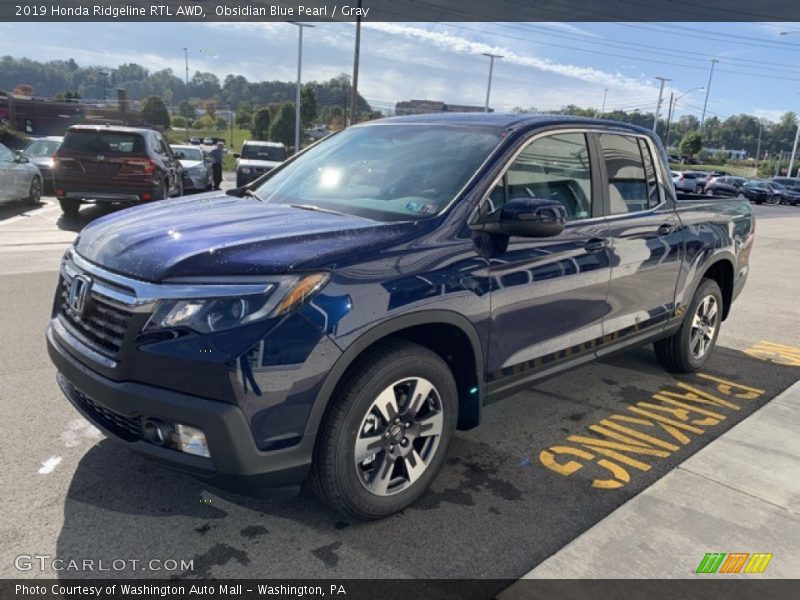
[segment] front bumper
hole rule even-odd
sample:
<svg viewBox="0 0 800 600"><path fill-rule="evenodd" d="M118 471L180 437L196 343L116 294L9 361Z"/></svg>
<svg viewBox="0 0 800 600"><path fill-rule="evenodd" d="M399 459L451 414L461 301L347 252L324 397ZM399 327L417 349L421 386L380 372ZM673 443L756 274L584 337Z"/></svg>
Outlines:
<svg viewBox="0 0 800 600"><path fill-rule="evenodd" d="M204 191L208 189L209 185L208 178L206 173L198 174L189 174L188 172L184 171L182 179L184 191Z"/></svg>
<svg viewBox="0 0 800 600"><path fill-rule="evenodd" d="M58 382L65 395L79 412L108 436L125 445L130 449L163 465L195 476L211 484L240 493L271 498L291 497L297 493L310 468L311 454L306 445L262 453L256 446L246 416L237 406L130 381L118 382L101 376L72 357L55 337L52 328L47 329L48 352L58 371ZM169 422L186 424L201 429L207 437L211 458L199 457L149 443L137 434L137 426L147 417Z"/></svg>

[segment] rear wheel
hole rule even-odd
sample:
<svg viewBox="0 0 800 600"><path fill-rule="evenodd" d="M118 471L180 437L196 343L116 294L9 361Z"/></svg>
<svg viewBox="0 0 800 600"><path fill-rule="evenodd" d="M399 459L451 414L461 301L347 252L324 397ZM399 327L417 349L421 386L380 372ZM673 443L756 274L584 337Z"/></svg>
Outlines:
<svg viewBox="0 0 800 600"><path fill-rule="evenodd" d="M767 203L771 205L779 205L781 202L781 197L778 195L774 195L767 199Z"/></svg>
<svg viewBox="0 0 800 600"><path fill-rule="evenodd" d="M78 215L81 202L76 199L59 199L59 203L62 211L65 215L72 216Z"/></svg>
<svg viewBox="0 0 800 600"><path fill-rule="evenodd" d="M33 177L26 200L31 205L37 205L41 202L42 187L42 183L39 177Z"/></svg>
<svg viewBox="0 0 800 600"><path fill-rule="evenodd" d="M671 372L690 372L697 371L705 365L715 345L718 336L722 318L723 301L721 291L715 280L703 279L688 307L683 323L676 333L669 337L655 342L654 346L657 358Z"/></svg>
<svg viewBox="0 0 800 600"><path fill-rule="evenodd" d="M333 399L317 442L309 485L320 498L342 514L363 519L378 519L402 510L423 495L441 468L449 443L456 426L458 406L457 390L452 373L443 359L423 346L401 340L391 340L379 345L346 376Z"/></svg>

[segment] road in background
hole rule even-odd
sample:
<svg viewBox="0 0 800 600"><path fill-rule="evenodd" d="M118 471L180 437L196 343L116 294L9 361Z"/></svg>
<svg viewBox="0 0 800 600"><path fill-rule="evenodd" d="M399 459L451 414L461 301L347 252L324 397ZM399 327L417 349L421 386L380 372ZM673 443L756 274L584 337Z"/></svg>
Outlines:
<svg viewBox="0 0 800 600"><path fill-rule="evenodd" d="M14 570L14 557L21 554L57 554L60 558L192 559L195 568L180 577L520 577L800 378L800 368L791 358L800 338L800 314L794 309L800 290L796 269L800 261L800 207L755 207L758 223L750 280L720 334L718 350L702 375L673 377L662 370L648 346L557 377L486 409L482 426L456 435L444 470L423 500L402 513L374 524L343 520L306 492L290 502L263 502L215 490L187 476L166 471L107 440L74 411L59 391L43 342L62 253L84 224L110 210L85 206L77 219L64 218L52 198L34 210L11 207L0 212L0 299L5 310L0 333L0 419L5 424L0 449L4 462L0 483L4 492L4 516L0 525L0 577L41 577L55 573ZM638 466L626 464L627 481L592 462L567 475L544 465L548 454L564 464L556 448L584 448L576 439L596 435L594 427L616 415L630 415L662 390L686 391L686 385L736 405L719 410L725 419L709 421L665 454L636 455ZM166 573L139 570L101 573L62 572L62 577L162 576ZM623 485L598 487L597 481Z"/></svg>

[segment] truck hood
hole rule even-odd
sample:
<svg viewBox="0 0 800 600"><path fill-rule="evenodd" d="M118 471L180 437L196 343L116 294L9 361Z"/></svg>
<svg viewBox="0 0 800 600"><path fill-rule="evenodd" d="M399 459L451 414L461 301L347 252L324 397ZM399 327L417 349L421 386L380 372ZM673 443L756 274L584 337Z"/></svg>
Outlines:
<svg viewBox="0 0 800 600"><path fill-rule="evenodd" d="M157 282L172 278L276 274L297 270L332 268L354 256L373 252L419 234L419 223L379 222L363 218L312 211L278 204L268 204L249 197L240 198L216 194L204 194L195 197L164 201L125 210L98 219L84 228L76 242L76 250L82 257L109 270L141 280Z"/></svg>

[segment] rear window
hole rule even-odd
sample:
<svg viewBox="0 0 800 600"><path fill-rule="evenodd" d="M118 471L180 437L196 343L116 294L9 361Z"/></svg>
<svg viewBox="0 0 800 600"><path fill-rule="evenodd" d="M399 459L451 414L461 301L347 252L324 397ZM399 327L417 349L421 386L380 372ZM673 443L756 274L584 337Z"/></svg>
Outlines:
<svg viewBox="0 0 800 600"><path fill-rule="evenodd" d="M106 131L68 131L60 149L69 151L107 155L136 155L145 153L145 141L142 135L134 133Z"/></svg>
<svg viewBox="0 0 800 600"><path fill-rule="evenodd" d="M270 161L283 161L286 157L286 150L282 147L276 147L256 145L245 144L242 150L242 158L246 159Z"/></svg>

